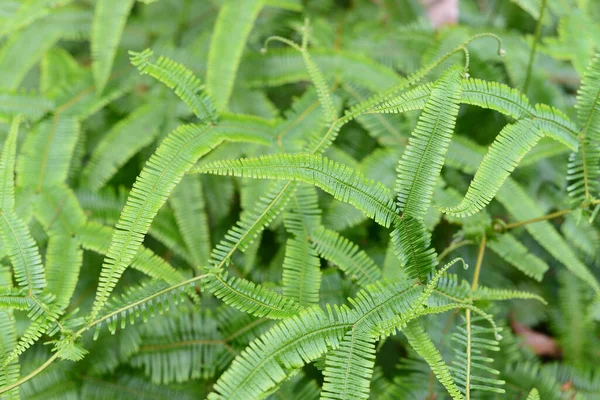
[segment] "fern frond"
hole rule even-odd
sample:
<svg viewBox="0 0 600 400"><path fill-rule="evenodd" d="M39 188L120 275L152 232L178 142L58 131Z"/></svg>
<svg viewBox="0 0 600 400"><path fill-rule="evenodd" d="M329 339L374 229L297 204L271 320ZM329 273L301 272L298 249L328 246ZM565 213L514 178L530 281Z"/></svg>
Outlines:
<svg viewBox="0 0 600 400"><path fill-rule="evenodd" d="M435 346L425 331L421 324L417 321L412 321L403 329L403 333L407 338L411 346L420 356L424 358L434 374L442 385L446 388L453 400L461 400L465 398L456 384L452 375L450 369L444 361L439 351Z"/></svg>
<svg viewBox="0 0 600 400"><path fill-rule="evenodd" d="M138 285L130 287L120 296L113 297L102 316L96 320L90 321L87 329L95 327L94 337L97 338L99 332L104 325L113 334L116 332L117 328L124 329L128 324L131 325L141 318L144 323L151 317L169 310L172 305L177 305L186 298L186 289L190 286L194 287L195 283L207 277L209 275L201 275L185 280L173 285L169 285L161 281L152 280L143 282Z"/></svg>
<svg viewBox="0 0 600 400"><path fill-rule="evenodd" d="M210 252L210 230L208 224L208 218L205 207L205 202L202 185L198 176L192 176L190 175L183 178L181 182L174 191L171 197L171 203L176 221L191 258L197 267L206 265Z"/></svg>
<svg viewBox="0 0 600 400"><path fill-rule="evenodd" d="M533 120L529 119L524 119L512 124L507 125L499 134L492 144L478 169L472 182L465 196L458 205L439 208L445 213L462 217L469 216L483 209L494 197L507 178L525 155L542 137Z"/></svg>
<svg viewBox="0 0 600 400"><path fill-rule="evenodd" d="M226 344L218 330L215 318L209 311L200 313L194 312L188 313L184 312L178 315L170 315L152 320L144 326L139 349L132 356L129 362L133 367L142 368L147 376L151 377L152 382L165 385L174 382L184 382L197 379L210 379L221 366L230 359L231 355L227 349Z"/></svg>
<svg viewBox="0 0 600 400"><path fill-rule="evenodd" d="M321 280L320 261L313 246L306 237L297 237L288 239L286 246L285 257L283 263L283 289L284 296L294 299L302 306L307 306L318 303L319 297L319 291Z"/></svg>
<svg viewBox="0 0 600 400"><path fill-rule="evenodd" d="M551 224L547 220L525 225L525 229L532 235L539 244L547 250L550 254L570 271L592 287L598 293L600 293L600 285L594 276L585 264L580 261L569 246ZM509 177L498 193L497 199L509 212L517 220L525 220L543 216L544 213L530 196L528 196L522 187Z"/></svg>
<svg viewBox="0 0 600 400"><path fill-rule="evenodd" d="M279 319L287 318L296 314L302 308L300 304L295 301L291 298L285 297L276 292L254 283L241 278L233 277L227 277L227 275L214 275L209 278L206 289L208 290L227 304L255 316Z"/></svg>
<svg viewBox="0 0 600 400"><path fill-rule="evenodd" d="M403 268L407 275L420 281L425 281L428 275L437 264L437 255L434 248L430 247L431 241L431 234L427 229L423 221L407 215L401 218L395 225L395 229L390 233L393 246L394 252L401 262Z"/></svg>
<svg viewBox="0 0 600 400"><path fill-rule="evenodd" d="M117 49L128 17L134 4L134 0L99 0L95 3L91 42L92 64L92 70L97 91L101 93L104 89L109 79Z"/></svg>
<svg viewBox="0 0 600 400"><path fill-rule="evenodd" d="M149 249L141 245L131 263L131 267L155 279L162 280L172 285L174 285L184 280L180 272L175 269L164 260L158 256ZM100 254L105 255L110 245L111 239L112 228L97 223L89 220L85 225L81 227L77 233L77 237L81 243L83 248Z"/></svg>
<svg viewBox="0 0 600 400"><path fill-rule="evenodd" d="M14 90L18 88L28 72L60 38L63 32L64 26L57 26L46 19L34 25L31 25L10 36L3 44L0 50L0 69L2 73L0 77L0 90Z"/></svg>
<svg viewBox="0 0 600 400"><path fill-rule="evenodd" d="M0 121L4 120L8 121L17 115L21 114L30 121L34 122L38 120L54 108L54 101L40 94L24 92L12 92L0 92Z"/></svg>
<svg viewBox="0 0 600 400"><path fill-rule="evenodd" d="M379 268L369 256L356 245L334 231L324 228L320 228L310 234L310 240L314 245L316 250L320 256L334 264L342 271L350 277L355 280L358 285L362 287L375 282L381 278L381 272Z"/></svg>
<svg viewBox="0 0 600 400"><path fill-rule="evenodd" d="M121 167L135 154L143 148L153 142L159 133L159 128L164 117L163 106L157 102L151 102L138 108L127 117L121 120L111 128L95 147L90 159L83 169L82 174L85 184L93 190L99 190L106 184L117 171ZM113 151L117 145L120 151Z"/></svg>
<svg viewBox="0 0 600 400"><path fill-rule="evenodd" d="M270 188L266 195L260 198L257 205L252 210L243 213L239 222L226 233L225 237L212 251L209 262L216 270L221 270L224 266L229 264L232 256L236 250L245 251L258 235L285 207L296 189L296 184L288 182L278 182Z"/></svg>
<svg viewBox="0 0 600 400"><path fill-rule="evenodd" d="M24 144L20 155L17 161L17 185L21 187L31 186L39 190L43 187L48 187L65 181L68 175L70 164L78 137L81 129L79 120L73 116L56 115L51 119L40 122L35 131L28 136Z"/></svg>
<svg viewBox="0 0 600 400"><path fill-rule="evenodd" d="M9 132L4 143L0 157L0 212L11 212L14 210L15 202L15 166L17 139L19 127L21 120L21 116L13 118Z"/></svg>
<svg viewBox="0 0 600 400"><path fill-rule="evenodd" d="M129 196L113 235L101 273L98 290L90 319L94 319L103 307L120 276L131 262L151 224L152 220L176 185L199 158L225 140L261 143L269 143L270 137L262 132L258 133L243 123L244 118L232 120L221 128L210 126L185 125L178 128L168 136L147 163L138 178Z"/></svg>
<svg viewBox="0 0 600 400"><path fill-rule="evenodd" d="M191 109L198 118L209 120L215 122L217 118L216 110L211 98L204 91L204 87L194 73L183 65L176 62L164 56L160 56L156 62L152 63L150 59L153 55L153 50L147 49L141 52L129 52L131 63L136 66L142 75L148 74L172 89L174 89L175 94Z"/></svg>
<svg viewBox="0 0 600 400"><path fill-rule="evenodd" d="M217 110L221 111L226 107L231 94L244 47L255 20L263 6L264 0L245 0L242 5L235 1L228 0L223 5L218 14L211 40L208 58L208 65L206 77L207 90L214 100Z"/></svg>
<svg viewBox="0 0 600 400"><path fill-rule="evenodd" d="M526 299L534 299L539 301L544 304L547 304L546 300L542 297L534 293L524 291L520 291L507 289L502 289L490 288L479 285L473 293L473 300L485 300L494 301L503 300Z"/></svg>
<svg viewBox="0 0 600 400"><path fill-rule="evenodd" d="M595 55L587 68L577 98L578 121L581 128L579 152L571 156L567 178L569 184L568 188L569 194L575 202L588 201L600 192L600 64L600 53Z"/></svg>
<svg viewBox="0 0 600 400"><path fill-rule="evenodd" d="M315 185L342 201L350 203L382 225L388 227L397 217L397 212L387 188L377 182L367 179L359 172L321 156L306 154L275 154L256 158L220 161L198 168L197 172L213 173L221 175L229 175L262 179L296 180Z"/></svg>
<svg viewBox="0 0 600 400"><path fill-rule="evenodd" d="M44 228L49 234L66 235L73 235L77 234L86 221L86 217L74 193L66 184L61 183L43 189L37 197L34 209L34 215Z"/></svg>
<svg viewBox="0 0 600 400"><path fill-rule="evenodd" d="M45 270L47 282L47 291L55 296L54 304L59 308L65 308L68 304L75 290L80 271L83 261L83 255L77 239L67 235L54 235L50 237L46 254L46 260Z"/></svg>
<svg viewBox="0 0 600 400"><path fill-rule="evenodd" d="M16 324L15 318L11 310L0 310L0 361L3 366L5 355L10 354L17 345ZM19 362L15 361L3 367L0 367L0 387L4 387L9 385L19 379L20 367ZM9 400L19 400L19 389L18 387L5 394Z"/></svg>
<svg viewBox="0 0 600 400"><path fill-rule="evenodd" d="M498 387L504 384L504 381L493 378L501 373L485 364L493 363L493 358L487 357L484 351L499 351L498 340L488 338L490 333L496 334L495 328L484 328L475 324L480 318L470 318L470 310L467 310L467 315L465 325L459 325L456 332L453 334L452 339L460 348L454 347L455 357L451 370L455 380L463 393L469 398L472 390L479 390L499 393L503 393L506 391Z"/></svg>
<svg viewBox="0 0 600 400"><path fill-rule="evenodd" d="M41 293L46 286L46 280L39 250L25 223L13 212L3 210L0 214L0 236L4 245L7 249L8 254L14 271L14 277L20 287L27 291L30 296Z"/></svg>
<svg viewBox="0 0 600 400"><path fill-rule="evenodd" d="M512 235L508 233L495 236L487 242L487 246L491 249L506 261L521 271L526 275L540 281L545 273L549 268L547 263L532 253L519 241Z"/></svg>
<svg viewBox="0 0 600 400"><path fill-rule="evenodd" d="M422 85L417 86L402 93L398 96L384 102L367 111L367 113L402 113L413 110L420 110L425 107L434 87L435 84L427 83Z"/></svg>
<svg viewBox="0 0 600 400"><path fill-rule="evenodd" d="M409 144L398 164L396 190L398 194L398 206L403 213L415 218L423 218L431 201L434 187L444 162L444 158L449 146L459 108L461 89L460 81L462 72L461 68L455 67L448 70L436 83L414 130L409 140Z"/></svg>
<svg viewBox="0 0 600 400"><path fill-rule="evenodd" d="M22 3L16 11L7 21L3 21L4 25L0 32L0 38L17 31L32 24L34 22L45 17L54 9L65 6L72 2L72 0L29 0Z"/></svg>
<svg viewBox="0 0 600 400"><path fill-rule="evenodd" d="M578 139L578 131L574 122L565 114L553 107L543 104L535 104L535 110L534 121L543 134L561 143L569 149L573 151L577 150L579 146Z"/></svg>
<svg viewBox="0 0 600 400"><path fill-rule="evenodd" d="M462 89L461 102L472 105L494 110L506 115L510 116L516 120L532 116L534 113L534 109L530 104L526 96L519 91L504 84L476 79L467 79L462 82Z"/></svg>
<svg viewBox="0 0 600 400"><path fill-rule="evenodd" d="M324 381L320 399L368 399L370 391L370 383L373 372L375 356L375 337L368 332L353 329L344 336L338 348L326 354L326 367L323 373L324 377Z"/></svg>
<svg viewBox="0 0 600 400"><path fill-rule="evenodd" d="M538 390L535 388L533 388L529 394L526 400L540 400L540 396Z"/></svg>

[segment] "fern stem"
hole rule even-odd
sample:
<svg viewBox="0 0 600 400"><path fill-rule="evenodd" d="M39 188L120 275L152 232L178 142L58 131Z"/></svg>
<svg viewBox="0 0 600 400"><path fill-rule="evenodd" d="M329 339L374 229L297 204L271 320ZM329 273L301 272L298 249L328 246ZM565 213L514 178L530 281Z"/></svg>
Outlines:
<svg viewBox="0 0 600 400"><path fill-rule="evenodd" d="M526 93L530 82L532 70L536 52L537 44L539 41L541 34L542 21L544 16L547 0L542 0L541 8L540 9L540 14L537 23L535 32L534 41L530 53L527 71L525 80L523 88L523 93Z"/></svg>
<svg viewBox="0 0 600 400"><path fill-rule="evenodd" d="M511 229L522 226L527 224L556 218L566 214L572 211L571 209L564 209L559 211L539 217L507 224L505 227L506 230Z"/></svg>
<svg viewBox="0 0 600 400"><path fill-rule="evenodd" d="M472 240L464 240L458 242L452 243L439 254L437 258L438 262L443 260L448 254L457 249L466 245L474 244Z"/></svg>
<svg viewBox="0 0 600 400"><path fill-rule="evenodd" d="M43 371L51 364L55 361L59 354L59 352L56 352L45 362L39 367L33 371L29 374L25 376L11 384L0 388L0 394L4 393L16 388L33 378L37 375Z"/></svg>
<svg viewBox="0 0 600 400"><path fill-rule="evenodd" d="M482 263L486 245L487 241L487 238L485 234L484 234L479 247L476 265L475 268L471 289L474 290L476 289L478 284L480 273Z"/></svg>

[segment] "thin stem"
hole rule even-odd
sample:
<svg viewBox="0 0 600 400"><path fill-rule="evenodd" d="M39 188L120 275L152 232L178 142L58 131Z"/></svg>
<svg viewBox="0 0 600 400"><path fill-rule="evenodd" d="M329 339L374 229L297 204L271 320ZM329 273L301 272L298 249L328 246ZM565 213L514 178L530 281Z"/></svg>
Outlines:
<svg viewBox="0 0 600 400"><path fill-rule="evenodd" d="M542 21L544 16L547 0L542 0L539 17L537 23L534 37L534 41L531 49L530 54L526 76L523 88L523 93L526 93L530 82L532 70L536 52L537 45L539 41L541 34Z"/></svg>
<svg viewBox="0 0 600 400"><path fill-rule="evenodd" d="M572 211L571 209L564 209L559 211L539 217L512 223L506 225L504 229L511 229L525 225L531 223L547 220L559 217L568 213Z"/></svg>
<svg viewBox="0 0 600 400"><path fill-rule="evenodd" d="M39 367L33 371L29 374L25 376L11 384L0 388L0 394L7 392L18 387L22 384L28 381L40 373L48 367L58 356L60 352L56 352L44 363Z"/></svg>
<svg viewBox="0 0 600 400"><path fill-rule="evenodd" d="M453 243L441 252L437 258L438 262L444 259L448 254L457 249L466 245L474 244L472 240L464 240L457 242Z"/></svg>
<svg viewBox="0 0 600 400"><path fill-rule="evenodd" d="M486 245L487 241L487 238L485 234L484 234L479 247L476 265L475 268L471 289L474 290L476 289L478 284L480 273L482 263Z"/></svg>

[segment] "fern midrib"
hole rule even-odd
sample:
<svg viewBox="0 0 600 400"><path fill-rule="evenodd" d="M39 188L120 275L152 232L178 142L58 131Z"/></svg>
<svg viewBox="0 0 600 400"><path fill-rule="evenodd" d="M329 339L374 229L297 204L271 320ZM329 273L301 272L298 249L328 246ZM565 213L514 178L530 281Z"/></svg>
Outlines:
<svg viewBox="0 0 600 400"><path fill-rule="evenodd" d="M526 113L530 117L534 119L536 118L545 120L544 118L540 118L536 116L535 112L530 109L526 108L517 102L514 101L508 97L502 97L493 92L484 91L478 90L474 90L471 88L467 88L469 89L463 87L462 90L463 93L472 93L484 95L493 97L502 101L512 104ZM465 102L467 104L471 104L466 102ZM518 117L514 119L519 119Z"/></svg>

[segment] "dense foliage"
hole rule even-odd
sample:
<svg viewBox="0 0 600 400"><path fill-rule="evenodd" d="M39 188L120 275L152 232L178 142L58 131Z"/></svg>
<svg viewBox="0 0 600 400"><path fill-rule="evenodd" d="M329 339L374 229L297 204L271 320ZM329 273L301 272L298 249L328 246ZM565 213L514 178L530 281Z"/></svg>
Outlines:
<svg viewBox="0 0 600 400"><path fill-rule="evenodd" d="M600 217L600 2L589 0L460 0L460 25L433 29L417 0L94 0L7 0L0 2L0 296L0 397L10 399L129 399L133 398L286 399L600 399Z"/></svg>

